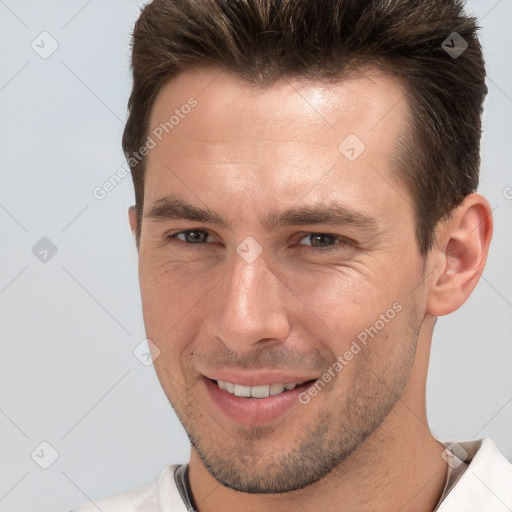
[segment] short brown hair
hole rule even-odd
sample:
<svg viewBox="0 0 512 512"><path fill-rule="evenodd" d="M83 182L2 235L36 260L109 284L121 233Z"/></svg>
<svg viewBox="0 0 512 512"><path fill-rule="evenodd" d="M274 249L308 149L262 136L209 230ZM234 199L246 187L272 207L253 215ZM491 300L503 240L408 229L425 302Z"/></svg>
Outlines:
<svg viewBox="0 0 512 512"><path fill-rule="evenodd" d="M133 86L128 106L129 114L122 139L123 149L131 168L138 215L137 244L140 236L144 191L145 158L134 159L133 155L144 145L148 136L150 114L156 97L164 83L181 71L195 67L213 66L228 71L250 83L267 84L287 75L317 80L341 79L350 71L368 65L378 66L400 79L406 88L412 115L409 135L399 140L398 171L413 198L416 217L416 236L422 255L432 248L435 226L478 186L482 104L486 94L484 61L477 35L476 19L465 14L463 3L457 0L155 0L144 7L134 27L132 49ZM448 40L448 48L455 45L455 38L468 45L461 55L450 54L443 43Z"/></svg>

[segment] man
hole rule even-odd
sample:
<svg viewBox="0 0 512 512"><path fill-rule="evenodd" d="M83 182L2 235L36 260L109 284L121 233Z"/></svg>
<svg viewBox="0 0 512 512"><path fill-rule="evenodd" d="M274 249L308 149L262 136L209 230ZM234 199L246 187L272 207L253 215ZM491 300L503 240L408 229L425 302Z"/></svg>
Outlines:
<svg viewBox="0 0 512 512"><path fill-rule="evenodd" d="M461 2L442 0L402 1L292 0L155 0L144 8L134 30L132 63L134 80L123 144L132 173L137 199L128 216L139 253L139 273L145 326L158 377L192 444L190 464L165 468L156 483L75 510L130 511L415 511L503 511L512 509L512 468L490 440L442 444L430 432L426 418L425 391L430 346L436 318L457 310L472 293L484 268L492 232L491 208L477 192L482 103L485 95L485 71L474 19L465 16Z"/></svg>

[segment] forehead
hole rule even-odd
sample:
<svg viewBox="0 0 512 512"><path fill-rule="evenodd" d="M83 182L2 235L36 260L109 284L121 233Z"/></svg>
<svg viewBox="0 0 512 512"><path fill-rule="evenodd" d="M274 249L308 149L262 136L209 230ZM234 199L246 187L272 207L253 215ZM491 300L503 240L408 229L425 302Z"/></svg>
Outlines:
<svg viewBox="0 0 512 512"><path fill-rule="evenodd" d="M369 139L369 132L373 131L384 117L390 115L387 124L406 121L407 111L406 89L398 79L374 67L367 67L356 75L335 81L310 80L294 77L285 77L266 85L253 84L218 69L195 69L183 72L164 84L157 97L151 113L150 130L169 119L169 114L183 106L189 98L195 97L202 115L209 121L200 134L218 136L214 128L223 127L223 135L232 134L244 124L244 120L270 121L277 126L273 134L280 133L279 128L290 121L305 121L301 130L295 130L299 138L318 126L327 127L341 132L351 129L359 132L360 137ZM256 126L245 126L249 131Z"/></svg>
<svg viewBox="0 0 512 512"><path fill-rule="evenodd" d="M151 112L149 134L156 142L148 156L145 197L154 201L179 189L190 199L213 197L210 201L220 200L216 206L230 207L225 197L240 197L257 207L266 198L292 204L307 193L311 200L338 199L340 192L346 201L373 202L372 193L365 198L360 186L387 188L391 179L396 187L401 186L393 172L395 147L398 135L407 127L409 115L406 91L398 80L375 69L367 70L356 77L335 82L311 81L288 77L264 86L255 86L218 69L198 69L182 73L165 84L159 93Z"/></svg>

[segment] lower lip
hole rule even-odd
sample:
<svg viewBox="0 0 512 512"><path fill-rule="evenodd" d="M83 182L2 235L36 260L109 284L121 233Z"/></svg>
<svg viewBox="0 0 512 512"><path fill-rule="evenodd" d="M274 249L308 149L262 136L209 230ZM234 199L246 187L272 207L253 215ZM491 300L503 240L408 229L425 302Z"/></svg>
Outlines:
<svg viewBox="0 0 512 512"><path fill-rule="evenodd" d="M272 396L265 398L251 398L239 397L219 388L216 382L208 378L202 377L207 389L212 400L225 416L238 423L248 425L261 424L268 423L284 415L296 406L300 404L299 399L299 395L311 386L312 382L305 383L292 390L286 391L278 395Z"/></svg>

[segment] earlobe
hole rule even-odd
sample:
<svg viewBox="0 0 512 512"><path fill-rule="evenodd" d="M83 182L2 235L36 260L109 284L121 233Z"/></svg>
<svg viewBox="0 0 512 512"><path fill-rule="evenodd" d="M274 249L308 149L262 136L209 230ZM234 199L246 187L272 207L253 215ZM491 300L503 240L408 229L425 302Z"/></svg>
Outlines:
<svg viewBox="0 0 512 512"><path fill-rule="evenodd" d="M436 244L432 251L432 264L434 269L430 278L427 312L435 316L441 316L451 313L461 307L468 298L476 286L484 269L491 239L493 226L492 217L492 211L487 200L479 194L474 193L466 197L448 220L441 221L436 231Z"/></svg>

